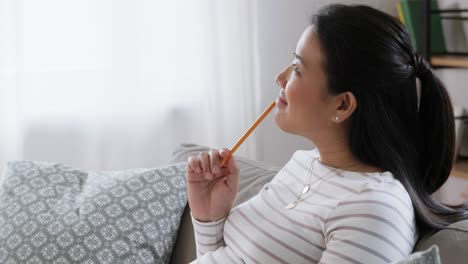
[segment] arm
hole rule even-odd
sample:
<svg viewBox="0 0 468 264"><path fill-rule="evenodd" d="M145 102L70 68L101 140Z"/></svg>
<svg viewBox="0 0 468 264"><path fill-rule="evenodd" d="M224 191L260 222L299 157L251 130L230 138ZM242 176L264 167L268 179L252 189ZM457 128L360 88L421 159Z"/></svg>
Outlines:
<svg viewBox="0 0 468 264"><path fill-rule="evenodd" d="M191 210L191 215L196 243L197 253L197 259L194 263L225 263L226 260L231 260L232 263L243 263L241 259L228 247L224 247L223 232L225 219L231 209L238 190L238 183L239 169L232 155L227 162L227 167L219 167L220 158L224 158L229 154L229 150L224 149L219 152L215 149L211 149L209 153L204 152L200 153L199 157L190 157L187 165L187 188L188 200Z"/></svg>
<svg viewBox="0 0 468 264"><path fill-rule="evenodd" d="M229 247L225 246L223 234L224 225L226 218L221 219L213 222L201 222L192 217L193 227L194 225L195 238L197 255L197 259L192 262L192 264L210 264L221 263L244 264L244 261Z"/></svg>

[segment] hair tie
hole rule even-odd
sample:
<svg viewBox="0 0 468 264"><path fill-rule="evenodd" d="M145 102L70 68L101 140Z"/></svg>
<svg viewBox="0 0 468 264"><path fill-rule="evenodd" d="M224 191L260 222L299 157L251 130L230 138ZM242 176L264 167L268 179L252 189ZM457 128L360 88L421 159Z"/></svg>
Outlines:
<svg viewBox="0 0 468 264"><path fill-rule="evenodd" d="M419 54L415 54L414 57L414 65L415 75L418 77L422 78L431 73L431 67L427 61L421 56Z"/></svg>

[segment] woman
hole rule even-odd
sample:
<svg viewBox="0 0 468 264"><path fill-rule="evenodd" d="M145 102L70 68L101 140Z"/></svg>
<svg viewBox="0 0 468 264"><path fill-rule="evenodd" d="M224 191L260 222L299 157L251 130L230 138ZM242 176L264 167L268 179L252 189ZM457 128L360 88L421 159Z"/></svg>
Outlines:
<svg viewBox="0 0 468 264"><path fill-rule="evenodd" d="M280 90L275 117L276 125L286 132L303 136L313 142L317 149L310 151L297 151L281 171L255 196L244 204L231 208L237 192L239 170L233 157L229 159L227 167L219 169L219 161L229 153L227 149L215 150L189 158L187 174L188 180L188 198L195 230L198 263L387 263L399 260L410 254L419 234L430 229L440 229L451 223L467 218L467 209L448 207L432 199L430 195L444 183L449 175L454 157L454 121L452 107L447 91L425 61L413 51L408 35L403 26L393 17L367 6L330 5L320 10L299 40L292 63L275 77ZM419 97L415 78L420 79Z"/></svg>

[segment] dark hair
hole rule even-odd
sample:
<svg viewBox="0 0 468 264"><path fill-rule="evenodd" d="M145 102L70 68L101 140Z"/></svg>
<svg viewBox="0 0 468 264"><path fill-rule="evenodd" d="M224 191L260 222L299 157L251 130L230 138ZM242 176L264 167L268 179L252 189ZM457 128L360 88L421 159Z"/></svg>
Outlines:
<svg viewBox="0 0 468 264"><path fill-rule="evenodd" d="M351 151L359 160L391 172L403 184L410 196L415 210L418 229L422 232L432 229L440 229L454 222L468 218L468 212L465 205L449 207L430 197L448 179L454 159L454 120L452 104L444 86L434 74L428 63L413 51L408 34L403 25L395 18L383 12L367 6L334 4L324 7L311 19L325 55L324 67L327 77L329 93L336 94L349 91L357 98L358 106L350 118L349 137ZM416 81L417 76L421 83L419 108Z"/></svg>

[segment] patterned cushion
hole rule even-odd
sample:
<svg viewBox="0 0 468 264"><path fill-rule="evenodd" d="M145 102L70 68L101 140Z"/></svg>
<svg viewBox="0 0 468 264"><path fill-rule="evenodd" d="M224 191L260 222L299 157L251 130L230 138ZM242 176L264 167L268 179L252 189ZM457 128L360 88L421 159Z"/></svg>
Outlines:
<svg viewBox="0 0 468 264"><path fill-rule="evenodd" d="M185 163L162 168L125 170L119 171L87 172L59 164L28 161L16 161L7 163L0 185L0 263L138 263L168 263L186 201Z"/></svg>

